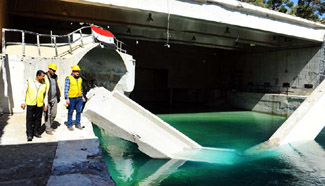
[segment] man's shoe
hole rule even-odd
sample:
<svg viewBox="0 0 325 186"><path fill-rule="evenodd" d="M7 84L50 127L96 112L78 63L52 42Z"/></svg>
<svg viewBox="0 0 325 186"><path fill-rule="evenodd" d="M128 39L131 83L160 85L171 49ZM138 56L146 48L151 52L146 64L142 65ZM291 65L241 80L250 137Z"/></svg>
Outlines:
<svg viewBox="0 0 325 186"><path fill-rule="evenodd" d="M46 131L46 134L51 135L53 135L53 132L51 131Z"/></svg>
<svg viewBox="0 0 325 186"><path fill-rule="evenodd" d="M27 139L27 141L32 141L33 137L32 136L28 136Z"/></svg>
<svg viewBox="0 0 325 186"><path fill-rule="evenodd" d="M35 137L40 138L41 138L41 135L39 134L34 134Z"/></svg>
<svg viewBox="0 0 325 186"><path fill-rule="evenodd" d="M75 127L81 130L84 128L80 125L78 125Z"/></svg>
<svg viewBox="0 0 325 186"><path fill-rule="evenodd" d="M73 131L74 130L73 127L68 127L68 128L69 131Z"/></svg>

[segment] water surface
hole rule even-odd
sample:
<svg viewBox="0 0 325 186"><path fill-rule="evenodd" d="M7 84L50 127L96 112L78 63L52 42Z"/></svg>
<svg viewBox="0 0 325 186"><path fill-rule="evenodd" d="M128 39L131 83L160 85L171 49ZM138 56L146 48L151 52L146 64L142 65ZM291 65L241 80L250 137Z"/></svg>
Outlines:
<svg viewBox="0 0 325 186"><path fill-rule="evenodd" d="M325 185L325 130L323 130L314 141L292 144L251 155L245 154L245 150L266 140L275 132L280 125L284 122L285 118L276 116L252 112L212 112L208 113L180 114L167 114L158 116L201 145L205 147L212 147L213 153L208 149L208 153L204 152L190 152L198 157L209 160L209 162L176 160L166 160L152 159L138 150L136 145L124 140L111 136L106 132L94 126L95 134L99 137L105 158L106 163L113 178L118 185L159 185L164 186L175 185L179 186L186 185L284 185Z"/></svg>

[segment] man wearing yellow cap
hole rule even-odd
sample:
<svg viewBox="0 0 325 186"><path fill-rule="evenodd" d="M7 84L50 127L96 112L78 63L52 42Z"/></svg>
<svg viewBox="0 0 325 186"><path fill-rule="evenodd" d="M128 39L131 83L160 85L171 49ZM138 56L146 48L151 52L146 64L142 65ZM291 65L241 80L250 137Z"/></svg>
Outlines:
<svg viewBox="0 0 325 186"><path fill-rule="evenodd" d="M46 133L49 135L53 135L53 130L52 125L57 113L57 103L59 103L61 94L59 80L57 74L56 76L57 65L53 63L50 63L48 67L48 71L45 76L45 82L47 86L48 102L48 108L46 112L45 113L45 119Z"/></svg>
<svg viewBox="0 0 325 186"><path fill-rule="evenodd" d="M68 76L65 80L65 96L66 102L68 106L68 121L67 125L69 130L73 132L72 121L72 117L74 110L76 110L76 114L75 127L79 129L82 129L81 123L80 123L82 107L83 107L83 102L85 102L86 101L84 97L83 98L82 79L79 74L80 72L80 68L77 64L72 67L72 74Z"/></svg>

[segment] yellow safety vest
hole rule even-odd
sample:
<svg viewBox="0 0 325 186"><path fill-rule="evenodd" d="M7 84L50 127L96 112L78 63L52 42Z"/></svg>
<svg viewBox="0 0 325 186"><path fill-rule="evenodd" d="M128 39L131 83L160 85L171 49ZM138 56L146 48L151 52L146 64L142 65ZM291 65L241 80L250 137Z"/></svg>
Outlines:
<svg viewBox="0 0 325 186"><path fill-rule="evenodd" d="M81 97L82 95L81 89L82 83L82 79L80 76L78 79L78 83L76 80L72 75L69 75L68 77L70 80L70 87L68 93L69 98L74 98Z"/></svg>
<svg viewBox="0 0 325 186"><path fill-rule="evenodd" d="M41 83L40 87L37 90L36 85L33 79L28 79L28 89L26 93L26 99L25 97L26 103L26 105L33 106L37 105L37 107L42 107L44 103L44 98L46 91L47 88L45 83Z"/></svg>

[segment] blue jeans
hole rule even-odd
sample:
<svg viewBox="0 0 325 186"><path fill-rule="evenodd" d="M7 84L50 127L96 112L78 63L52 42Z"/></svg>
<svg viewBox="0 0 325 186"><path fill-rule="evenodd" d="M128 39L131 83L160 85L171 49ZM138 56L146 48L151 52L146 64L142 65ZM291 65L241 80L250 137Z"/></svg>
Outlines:
<svg viewBox="0 0 325 186"><path fill-rule="evenodd" d="M70 127L72 127L72 116L75 109L76 111L76 118L75 125L78 126L80 125L81 113L83 105L83 101L82 97L78 97L76 98L69 98L70 102L68 109L68 122L67 126Z"/></svg>

